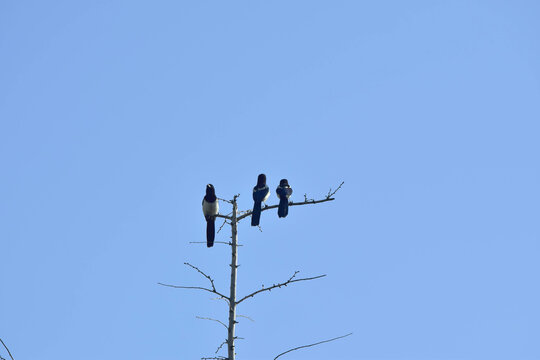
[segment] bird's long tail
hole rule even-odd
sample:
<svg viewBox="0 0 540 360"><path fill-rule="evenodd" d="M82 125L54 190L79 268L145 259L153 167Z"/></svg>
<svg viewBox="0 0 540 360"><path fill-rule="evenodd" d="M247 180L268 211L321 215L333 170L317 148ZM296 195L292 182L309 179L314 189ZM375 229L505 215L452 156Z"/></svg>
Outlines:
<svg viewBox="0 0 540 360"><path fill-rule="evenodd" d="M288 214L289 201L285 198L286 199L281 198L279 203L278 210L278 216L279 218L286 217Z"/></svg>
<svg viewBox="0 0 540 360"><path fill-rule="evenodd" d="M254 226L258 226L260 221L261 211L261 203L260 201L256 201L255 200L251 218L251 225Z"/></svg>
<svg viewBox="0 0 540 360"><path fill-rule="evenodd" d="M215 218L211 218L207 219L207 229L206 234L207 232L207 247L212 247L214 243L215 235Z"/></svg>

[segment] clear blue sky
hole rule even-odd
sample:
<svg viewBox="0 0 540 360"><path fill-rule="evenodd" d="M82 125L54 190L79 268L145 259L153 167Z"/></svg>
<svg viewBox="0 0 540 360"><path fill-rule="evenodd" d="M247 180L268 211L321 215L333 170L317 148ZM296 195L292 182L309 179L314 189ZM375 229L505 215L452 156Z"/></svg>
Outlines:
<svg viewBox="0 0 540 360"><path fill-rule="evenodd" d="M297 269L305 276L328 274L326 278L266 293L240 306L238 312L256 320L238 319L238 359L270 359L289 348L353 332L352 337L289 354L282 359L468 359L540 359L540 227L540 21L540 4L535 1L469 1L247 1L243 2L173 1L3 1L0 10L0 333L17 360L195 359L212 355L227 334L219 324L196 319L195 315L227 319L226 305L202 293L160 287L157 282L200 286L206 280L182 264L187 260L214 276L219 289L228 289L229 247L220 244L211 249L188 242L205 240L205 223L200 207L206 184L212 182L223 199L240 192L240 209L251 208L251 190L260 171L266 173L273 195L280 178L287 177L294 190L292 200L322 196L342 181L346 183L334 202L291 210L287 219L278 219L274 211L262 213L262 233L245 222L240 224L239 295L288 278ZM221 232L216 240L227 240L228 233Z"/></svg>

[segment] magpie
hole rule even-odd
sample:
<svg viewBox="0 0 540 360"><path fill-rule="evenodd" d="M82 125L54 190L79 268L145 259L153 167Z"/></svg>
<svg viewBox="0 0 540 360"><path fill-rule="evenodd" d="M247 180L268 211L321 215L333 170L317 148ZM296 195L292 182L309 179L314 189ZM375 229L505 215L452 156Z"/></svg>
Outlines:
<svg viewBox="0 0 540 360"><path fill-rule="evenodd" d="M211 184L207 184L206 189L206 194L203 199L202 203L202 207L203 213L207 222L207 247L212 247L214 243L215 235L215 222L216 216L219 211L219 204L215 192L214 186Z"/></svg>
<svg viewBox="0 0 540 360"><path fill-rule="evenodd" d="M270 194L269 188L266 184L266 175L261 173L258 177L257 184L253 189L253 195L254 205L252 213L251 222L251 226L258 226L260 221L261 209L261 203L266 201Z"/></svg>
<svg viewBox="0 0 540 360"><path fill-rule="evenodd" d="M289 203L288 199L291 195L293 191L289 185L287 179L281 179L279 185L276 190L277 195L280 200L278 208L278 217L280 218L288 216L288 211Z"/></svg>

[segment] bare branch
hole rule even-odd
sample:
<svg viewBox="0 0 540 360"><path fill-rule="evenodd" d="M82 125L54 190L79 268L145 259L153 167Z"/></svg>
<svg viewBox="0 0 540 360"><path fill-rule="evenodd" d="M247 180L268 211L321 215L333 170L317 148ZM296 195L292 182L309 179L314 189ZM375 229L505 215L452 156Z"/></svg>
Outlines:
<svg viewBox="0 0 540 360"><path fill-rule="evenodd" d="M221 321L220 320L206 317L202 317L196 316L197 319L208 320L217 322L224 326L227 330L229 328Z"/></svg>
<svg viewBox="0 0 540 360"><path fill-rule="evenodd" d="M352 333L349 333L349 334L326 340L311 344L297 347L286 351L278 355L273 359L275 360L279 358L279 357L293 351L300 349L315 346L324 343L329 342L342 338L352 335Z"/></svg>
<svg viewBox="0 0 540 360"><path fill-rule="evenodd" d="M224 199L217 197L217 199L231 204L234 202L231 200Z"/></svg>
<svg viewBox="0 0 540 360"><path fill-rule="evenodd" d="M247 319L253 322L255 322L253 319L245 315L241 315L237 314L236 316L238 317L242 317Z"/></svg>
<svg viewBox="0 0 540 360"><path fill-rule="evenodd" d="M209 280L211 284L213 291L216 292L216 288L215 288L213 279L210 276L206 274L197 267L189 263L185 262L184 264L194 269Z"/></svg>
<svg viewBox="0 0 540 360"><path fill-rule="evenodd" d="M222 347L223 345L227 344L227 340L226 340L222 342L219 346L215 352L216 355Z"/></svg>
<svg viewBox="0 0 540 360"><path fill-rule="evenodd" d="M226 218L223 222L223 223L220 227L217 232L218 233L222 230L223 226L227 223L227 219Z"/></svg>
<svg viewBox="0 0 540 360"><path fill-rule="evenodd" d="M227 301L229 300L228 298L226 299L219 297L214 297L216 298L211 298L209 299L214 301L217 300L222 300L226 302L228 306L229 302Z"/></svg>
<svg viewBox="0 0 540 360"><path fill-rule="evenodd" d="M8 353L11 359L14 360L14 359L10 351L6 345L0 337L0 341ZM2 359L6 360L3 358L2 358Z"/></svg>
<svg viewBox="0 0 540 360"><path fill-rule="evenodd" d="M289 282L294 279L299 272L300 271L295 271L293 275L289 278L287 282Z"/></svg>
<svg viewBox="0 0 540 360"><path fill-rule="evenodd" d="M324 198L326 199L317 200L313 200L313 199L298 203L290 202L289 201L289 206L295 206L313 204L336 200L333 198ZM237 222L251 215L253 211L249 210L244 214L242 215L237 218ZM268 206L261 209L261 212L264 211L272 209L278 208L279 205L270 205L272 206Z"/></svg>
<svg viewBox="0 0 540 360"><path fill-rule="evenodd" d="M216 356L218 357L204 357L200 359L202 360L226 360L229 358L221 356Z"/></svg>
<svg viewBox="0 0 540 360"><path fill-rule="evenodd" d="M214 216L218 218L223 218L228 220L232 220L232 217L226 215L219 214L215 215Z"/></svg>
<svg viewBox="0 0 540 360"><path fill-rule="evenodd" d="M234 200L228 200L227 199L217 198L219 200L226 202L230 204L233 204L234 201L235 200L241 195L239 194L237 194L234 196Z"/></svg>
<svg viewBox="0 0 540 360"><path fill-rule="evenodd" d="M286 282L281 283L272 285L272 286L267 288L263 288L252 293L244 297L238 301L236 302L236 306L248 298L252 297L257 294L266 291L270 291L275 288L281 288L282 286L286 286L291 283L316 279L321 278L326 276L326 274L321 275L309 278L295 279L294 278L298 272L297 270Z"/></svg>
<svg viewBox="0 0 540 360"><path fill-rule="evenodd" d="M216 291L206 288L200 287L180 286L168 284L160 283L157 284L167 287L177 288L184 289L194 289L206 291L217 295L224 299L228 301L230 299L224 295Z"/></svg>
<svg viewBox="0 0 540 360"><path fill-rule="evenodd" d="M324 199L319 200L309 199L307 198L307 194L304 195L304 202L294 203L296 202L289 202L289 206L296 206L321 203L323 202L336 200L330 196L334 195L339 189L340 189L344 182L342 182L338 188L332 193L329 192ZM242 211L243 214L238 217L237 218L237 222L251 215L252 214L252 210L245 210L247 211ZM269 206L267 205L261 209L261 212L264 211L276 208L280 205L273 205Z"/></svg>
<svg viewBox="0 0 540 360"><path fill-rule="evenodd" d="M332 192L332 191L331 187L326 197L328 198L326 199L330 198L338 192L344 183L344 180L336 189L336 190Z"/></svg>

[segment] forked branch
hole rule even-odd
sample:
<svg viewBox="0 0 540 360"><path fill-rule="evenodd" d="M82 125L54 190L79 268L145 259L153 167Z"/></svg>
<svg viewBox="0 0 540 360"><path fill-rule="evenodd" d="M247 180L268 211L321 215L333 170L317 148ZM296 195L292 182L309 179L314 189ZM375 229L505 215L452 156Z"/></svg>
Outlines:
<svg viewBox="0 0 540 360"><path fill-rule="evenodd" d="M298 350L304 348L315 346L324 343L329 342L346 337L352 335L352 333L349 333L349 334L326 340L311 344L307 345L300 346L286 351L278 355L273 359L275 360L279 358L279 357L293 351Z"/></svg>
<svg viewBox="0 0 540 360"><path fill-rule="evenodd" d="M159 283L158 284L163 286L176 288L187 289L194 289L206 291L215 294L228 301L229 301L229 298L217 291L215 287L213 279L208 275L206 274L197 267L186 262L184 264L192 268L208 279L211 283L212 289L202 287L182 286Z"/></svg>
<svg viewBox="0 0 540 360"><path fill-rule="evenodd" d="M275 288L280 288L283 286L287 286L287 285L295 282L312 280L324 277L327 275L325 274L308 278L294 279L298 271L294 271L296 272L285 282L277 284L272 285L271 287L265 288L255 291L236 302L236 305L240 304L241 302L262 292L269 291L270 291Z"/></svg>
<svg viewBox="0 0 540 360"><path fill-rule="evenodd" d="M326 197L328 199L330 198L338 192L344 183L343 181L332 193L332 191L331 187Z"/></svg>
<svg viewBox="0 0 540 360"><path fill-rule="evenodd" d="M208 275L206 274L197 267L189 263L185 262L184 264L192 268L208 279L210 281L213 291L216 291L216 288L215 288L213 279Z"/></svg>

